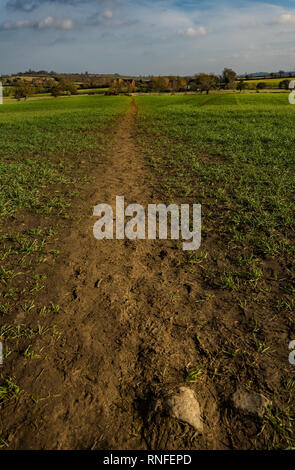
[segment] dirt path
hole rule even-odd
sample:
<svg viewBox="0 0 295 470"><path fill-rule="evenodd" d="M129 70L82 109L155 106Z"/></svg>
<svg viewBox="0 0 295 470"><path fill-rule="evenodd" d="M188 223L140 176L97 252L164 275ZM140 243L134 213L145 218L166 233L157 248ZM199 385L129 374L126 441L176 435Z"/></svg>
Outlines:
<svg viewBox="0 0 295 470"><path fill-rule="evenodd" d="M31 361L23 372L23 388L27 393L15 407L17 415L11 423L11 434L8 439L12 448L77 449L216 448L224 447L214 429L216 422L214 406L208 404L208 390L199 390L200 400L206 410L206 418L211 426L205 438L196 438L189 427L165 420L149 421L149 410L152 400L164 389L183 382L183 372L186 365L195 359L196 350L192 309L192 289L188 278L181 268L181 252L175 242L112 240L96 241L93 236L92 206L103 202L114 206L116 195L125 195L126 204L136 202L145 206L155 200L141 153L136 143L135 132L136 106L132 100L129 112L123 118L118 128L110 155L98 170L93 188L80 200L76 210L79 219L61 243L61 256L48 279L47 290L42 295L60 306L60 312L48 318L49 323L54 324L61 335L59 340L52 338L46 346L46 360L40 363ZM35 397L28 407L28 393ZM193 295L198 295L198 286L195 286Z"/></svg>

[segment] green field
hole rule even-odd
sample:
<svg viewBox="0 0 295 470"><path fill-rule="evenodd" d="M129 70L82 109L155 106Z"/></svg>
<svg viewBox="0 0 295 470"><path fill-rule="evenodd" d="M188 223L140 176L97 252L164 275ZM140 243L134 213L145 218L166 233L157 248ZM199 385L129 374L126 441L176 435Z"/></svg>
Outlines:
<svg viewBox="0 0 295 470"><path fill-rule="evenodd" d="M226 212L213 211L209 203L205 202L205 209L210 213L209 218L216 221L229 234L232 243L250 243L254 252L275 255L286 251L294 255L294 248L288 236L288 231L294 228L293 212L295 207L292 195L295 183L294 174L294 155L295 137L292 129L295 121L295 110L289 103L285 94L271 95L215 95L210 98L202 96L160 97L143 97L137 99L140 107L139 127L145 135L148 128L149 134L154 136L155 147L151 147L153 165L166 177L163 189L172 197L176 194L186 197L194 197L197 185L199 193L205 201L211 201L226 208ZM173 172L166 175L167 167Z"/></svg>
<svg viewBox="0 0 295 470"><path fill-rule="evenodd" d="M144 198L152 196L153 202L202 204L202 246L197 252L183 252L176 241L169 241L157 257L157 273L154 267L154 254L147 241L145 258L140 258L139 242L135 249L142 265L137 275L137 265L130 264L130 285L111 314L113 321L128 325L131 317L139 321L133 333L141 337L133 359L136 364L136 388L141 386L141 380L147 369L149 380L146 389L169 386L176 380L202 391L219 414L222 437L229 435L232 448L295 449L294 418L295 373L288 361L288 343L295 338L294 193L295 106L289 105L287 93L234 94L117 97L101 96L80 96L6 103L0 107L0 299L0 338L5 341L4 359L11 360L10 373L0 375L0 410L22 394L21 384L30 389L31 384L26 372L27 362L40 357L39 367L46 365L47 351L43 351L43 335L50 335L53 360L57 364L72 333L71 329L63 331L61 342L54 321L63 325L64 314L48 295L44 301L38 297L46 285L46 276L59 275L63 268L55 272L61 244L58 234L89 215L75 209L80 198L90 212L92 208L85 195L91 191L103 198L98 182L92 180L93 171L99 176L101 161L108 162L110 143L117 141L117 167L113 165L111 181L118 181L117 191L130 191L130 182L121 188L120 174L123 154L125 159L123 167L135 172L129 180L137 183L137 158L144 172L142 192ZM94 325L107 336L106 324L96 324L101 300L108 298L112 304L112 276L106 276L98 261L93 269L96 282L87 286L80 278L80 263L88 270L85 247L88 243L86 234L81 240L81 259L69 267L81 297L77 301L77 311L87 312L87 296L90 291L99 299L88 307L95 318L89 325L87 314L78 328L92 330ZM230 398L239 384L249 391L265 394L270 403L261 418L232 414ZM160 369L161 355L154 349L162 340L159 332L170 329L162 358L168 361L185 345L193 353L179 370ZM17 406L9 413L10 425L9 430L0 422L0 447L13 446L17 412ZM160 310L161 296L150 299L153 284L145 282L145 273L163 288L171 289L171 299ZM146 296L126 320L121 315L133 295L135 301L143 292ZM35 398L24 394L21 415L28 421L27 409L38 407ZM65 359L71 365L81 353L76 344ZM150 324L140 324L142 309L147 308L152 315ZM150 341L147 347L147 364L141 365L141 344ZM76 301L76 293L66 291L62 298ZM113 376L112 350L110 346L109 376ZM111 286L100 299L99 285ZM118 256L117 279L124 272ZM136 414L136 434L142 424ZM154 328L156 320L163 330ZM80 398L84 391L76 388ZM102 320L108 319L107 308ZM36 412L41 423L43 415ZM167 271L161 271L162 262Z"/></svg>
<svg viewBox="0 0 295 470"><path fill-rule="evenodd" d="M78 92L80 94L103 94L109 89L107 88L90 88L88 89L79 89Z"/></svg>
<svg viewBox="0 0 295 470"><path fill-rule="evenodd" d="M57 235L57 229L68 217L68 210L72 201L79 193L85 183L91 181L91 170L104 156L105 149L112 139L111 132L113 125L126 110L128 105L128 99L124 97L115 98L95 97L71 97L4 104L0 108L0 126L2 138L0 145L0 238L1 245L0 256L0 313L10 314L18 306L33 303L32 286L36 281L34 270L38 264L43 263L52 255L58 255L58 249L51 253L47 245L53 237ZM21 286L15 286L10 283L18 277L21 279ZM13 223L22 219L23 223Z"/></svg>
<svg viewBox="0 0 295 470"><path fill-rule="evenodd" d="M138 122L139 140L148 158L148 164L155 174L155 190L159 201L202 204L202 246L198 252L185 255L182 266L192 286L200 286L203 294L197 304L191 304L197 328L196 339L199 362L206 355L207 376L210 384L213 376L219 395L226 401L234 384L246 384L249 389L261 391L272 399L272 405L265 416L258 448L295 448L295 435L293 427L295 375L287 364L288 340L295 337L294 301L295 285L295 270L291 262L295 255L294 232L294 190L295 186L294 163L295 139L293 129L295 122L295 107L289 106L287 95L253 95L176 96L172 97L137 97L136 101L139 107ZM275 369L281 374L279 384L271 378L271 371ZM263 375L262 370L269 370L269 378Z"/></svg>
<svg viewBox="0 0 295 470"><path fill-rule="evenodd" d="M72 182L71 169L81 164L81 160L93 157L94 152L100 152L105 146L107 139L104 130L125 111L128 101L124 96L118 99L102 97L73 97L5 104L0 107L0 126L2 138L0 144L0 182L2 189L0 197L0 216L10 215L22 207L34 208L43 211L45 202L42 198L42 190L47 184ZM54 195L55 200L63 197L60 195ZM51 202L47 201L48 207L50 211Z"/></svg>
<svg viewBox="0 0 295 470"><path fill-rule="evenodd" d="M286 80L286 78L267 78L265 79L257 79L245 80L245 84L246 83L248 88L251 89L256 89L257 84L262 82L266 84L266 89L279 89L279 84L284 80ZM291 78L287 78L287 80L291 81L293 79Z"/></svg>

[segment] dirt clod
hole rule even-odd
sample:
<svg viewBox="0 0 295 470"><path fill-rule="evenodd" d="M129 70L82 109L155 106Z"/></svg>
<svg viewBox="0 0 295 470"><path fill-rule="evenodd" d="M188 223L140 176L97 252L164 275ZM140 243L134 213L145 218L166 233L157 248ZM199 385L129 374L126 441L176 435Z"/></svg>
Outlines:
<svg viewBox="0 0 295 470"><path fill-rule="evenodd" d="M203 422L201 416L201 412L199 403L193 390L187 387L179 387L173 394L169 393L165 396L162 402L162 408L172 417L189 424L199 432L202 433L203 429ZM159 403L157 406L159 407Z"/></svg>
<svg viewBox="0 0 295 470"><path fill-rule="evenodd" d="M245 413L259 417L263 417L265 411L265 407L270 403L268 399L262 395L255 392L248 391L241 387L240 386L232 396L232 401L235 408Z"/></svg>

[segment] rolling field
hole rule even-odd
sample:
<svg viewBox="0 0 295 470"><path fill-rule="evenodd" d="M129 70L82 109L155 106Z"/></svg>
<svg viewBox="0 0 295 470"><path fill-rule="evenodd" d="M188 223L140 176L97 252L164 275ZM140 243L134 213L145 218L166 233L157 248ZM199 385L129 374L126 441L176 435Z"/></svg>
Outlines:
<svg viewBox="0 0 295 470"><path fill-rule="evenodd" d="M103 94L109 89L107 88L90 88L88 89L80 89L79 88L78 93L82 95L85 94Z"/></svg>
<svg viewBox="0 0 295 470"><path fill-rule="evenodd" d="M0 173L2 189L0 199L0 212L2 217L11 215L20 209L27 208L50 213L56 209L60 212L63 208L62 202L64 195L62 191L46 196L42 194L47 185L64 183L65 187L75 182L73 171L79 167L83 166L82 158L90 159L94 151L102 151L108 139L104 132L114 119L124 112L127 102L124 97L118 100L101 98L82 98L76 97L71 99L63 98L45 101L34 101L18 103L4 104L0 109L0 122L2 139L0 145Z"/></svg>
<svg viewBox="0 0 295 470"><path fill-rule="evenodd" d="M295 449L294 417L295 369L288 361L290 341L295 339L294 190L295 107L289 105L287 94L233 94L118 97L74 97L6 104L0 107L0 243L0 336L4 345L4 363L0 371L0 447L15 449ZM182 252L180 241L118 240L98 242L94 240L92 210L96 203L113 203L116 195L124 195L129 203L177 203L202 204L202 245L198 251ZM190 387L196 392L204 416L204 431L201 437L188 425L154 412L150 405L166 391L180 385ZM263 397L267 406L257 413L242 412L233 402L233 393L240 388Z"/></svg>
<svg viewBox="0 0 295 470"><path fill-rule="evenodd" d="M231 439L235 448L250 441L253 448L294 448L294 402L295 380L294 368L288 362L288 344L295 337L294 296L295 290L294 247L294 133L295 111L285 95L264 95L196 97L154 97L136 98L139 108L138 123L139 139L148 156L150 166L156 177L155 189L160 200L202 204L202 246L198 252L185 255L180 263L188 275L191 288L191 323L195 332L196 356L192 367L196 375L200 367L205 368L205 374L197 380L199 391L205 386L213 395L217 393L219 403L229 403L231 395L239 384L249 390L264 394L271 401L262 423L249 424L246 416L238 423L232 410L227 417L231 422Z"/></svg>
<svg viewBox="0 0 295 470"><path fill-rule="evenodd" d="M53 100L44 100L5 104L0 107L0 127L1 131L0 156L0 301L0 337L5 342L4 353L4 362L7 367L1 368L0 402L2 406L24 392L14 380L23 379L27 372L19 372L19 367L25 371L28 361L47 356L40 353L42 345L37 352L32 349L32 342L45 335L56 337L53 323L49 324L45 313L59 311L59 306L50 302L38 303L36 298L43 290L46 283L47 273L52 269L60 252L59 234L69 223L71 219L77 220L82 214L69 213L72 201L79 198L80 192L85 185L93 184L92 172L105 157L104 153L107 146L112 140L112 130L115 123L126 111L129 100L123 97L118 99L99 97L76 97L71 99L58 98ZM7 447L7 442L3 438L3 432L9 420L9 411L5 408L0 427L0 447Z"/></svg>
<svg viewBox="0 0 295 470"><path fill-rule="evenodd" d="M216 222L224 227L224 233L230 234L231 242L252 247L254 253L268 255L282 255L286 253L294 257L294 247L289 236L294 227L294 203L292 195L294 190L294 152L295 138L292 131L292 125L295 118L293 109L285 95L247 95L243 96L231 95L216 95L210 98L203 96L140 98L139 103L141 110L139 124L144 134L147 128L155 140L155 148L152 148L151 164L160 172L162 164L165 178L163 189L171 198L177 194L187 198L195 194L195 185L198 185L198 192L205 200L205 209L210 213L208 219ZM221 207L226 207L226 212L220 213L212 207L211 201ZM166 175L166 167L174 170Z"/></svg>
<svg viewBox="0 0 295 470"><path fill-rule="evenodd" d="M266 84L266 88L269 89L279 89L279 83L286 79L290 81L293 79L291 78L279 78L267 79L269 78L263 79L264 78L261 79L257 79L245 80L245 82L247 85L249 89L255 89L258 83L262 83L262 82Z"/></svg>

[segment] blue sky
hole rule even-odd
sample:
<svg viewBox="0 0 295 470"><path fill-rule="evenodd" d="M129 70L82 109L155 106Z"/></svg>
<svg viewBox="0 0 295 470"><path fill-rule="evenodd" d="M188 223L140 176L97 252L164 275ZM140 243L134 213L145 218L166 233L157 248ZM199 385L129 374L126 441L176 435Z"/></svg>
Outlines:
<svg viewBox="0 0 295 470"><path fill-rule="evenodd" d="M248 0L229 1L225 0L73 0L0 0L0 74L18 72L29 68L71 72L87 71L91 73L152 74L178 74L183 75L204 72L219 73L225 66L234 68L238 73L260 71L295 70L295 0L278 0L274 1Z"/></svg>

